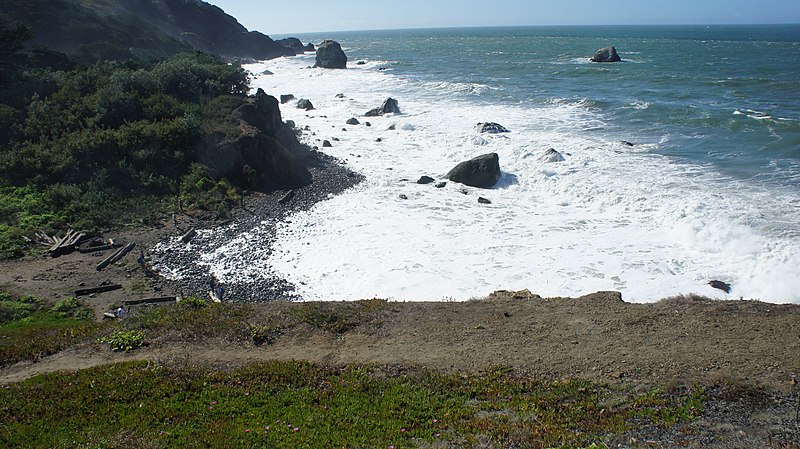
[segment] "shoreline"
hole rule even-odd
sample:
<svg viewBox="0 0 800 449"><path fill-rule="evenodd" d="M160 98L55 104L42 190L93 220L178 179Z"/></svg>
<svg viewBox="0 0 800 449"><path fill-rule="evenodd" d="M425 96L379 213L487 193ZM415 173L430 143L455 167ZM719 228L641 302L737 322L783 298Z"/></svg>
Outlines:
<svg viewBox="0 0 800 449"><path fill-rule="evenodd" d="M198 297L206 298L211 282L225 290L223 301L229 299L241 303L281 300L300 300L292 283L272 273L268 273L249 282L225 282L215 278L212 267L199 264L200 254L207 252L210 248L217 248L247 232L257 229L257 238L268 240L267 251L256 255L249 254L244 257L253 260L272 255L276 225L293 214L307 210L334 195L339 195L363 181L365 177L347 168L336 158L313 149L307 156L309 170L312 174L312 181L309 185L289 191L279 191L268 193L255 193L244 200L243 207L236 210L231 218L231 224L205 226L189 244L183 244L173 235L164 235L150 250L154 260L154 269L165 284L180 292L192 294ZM180 278L172 279L162 273L177 265L181 268Z"/></svg>

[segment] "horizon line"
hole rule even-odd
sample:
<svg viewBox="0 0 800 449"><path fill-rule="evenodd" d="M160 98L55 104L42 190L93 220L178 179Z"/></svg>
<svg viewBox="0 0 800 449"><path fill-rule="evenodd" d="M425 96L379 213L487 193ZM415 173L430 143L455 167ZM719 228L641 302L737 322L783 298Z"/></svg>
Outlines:
<svg viewBox="0 0 800 449"><path fill-rule="evenodd" d="M286 33L267 33L257 30L249 30L261 32L268 35L290 37L294 35L333 33L344 33L367 32L429 30L460 29L480 29L503 28L535 28L568 27L598 28L609 27L720 27L753 26L800 26L800 22L775 22L771 23L677 23L655 24L561 24L535 25L465 25L418 27L376 28L350 29L346 30L309 31Z"/></svg>

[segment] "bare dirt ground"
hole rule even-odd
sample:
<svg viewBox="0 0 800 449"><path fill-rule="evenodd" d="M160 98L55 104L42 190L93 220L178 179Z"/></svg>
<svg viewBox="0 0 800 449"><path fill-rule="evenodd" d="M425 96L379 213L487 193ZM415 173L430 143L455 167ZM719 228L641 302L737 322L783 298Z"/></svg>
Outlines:
<svg viewBox="0 0 800 449"><path fill-rule="evenodd" d="M40 373L63 370L70 371L129 359L172 360L231 367L271 359L295 359L337 365L350 363L400 365L447 371L461 370L475 372L506 366L520 374L552 379L580 377L622 387L629 391L644 391L652 387L685 388L696 383L706 386L710 396L703 416L685 427L667 433L656 431L630 437L648 447L769 447L800 448L800 430L796 417L798 396L796 380L800 374L800 305L779 305L749 301L717 301L692 297L667 299L653 304L624 303L615 292L602 292L579 298L544 298L525 292L498 292L485 299L462 302L390 302L365 321L343 333L330 333L304 324L286 331L273 344L258 346L252 344L211 341L174 344L157 342L130 354L118 354L96 344L69 350L33 363L22 363L0 369L0 385L20 381ZM0 288L53 301L74 295L74 290L106 282L123 284L122 289L85 298L98 316L123 300L178 294L174 285L146 272L135 262L140 248L146 248L167 234L178 234L172 222L160 226L116 233L117 240L138 243L137 249L122 261L98 273L95 268L102 256L75 253L57 258L33 257L0 263ZM294 304L281 301L251 305L253 314L263 317L279 315ZM192 227L190 217L180 216L179 227Z"/></svg>

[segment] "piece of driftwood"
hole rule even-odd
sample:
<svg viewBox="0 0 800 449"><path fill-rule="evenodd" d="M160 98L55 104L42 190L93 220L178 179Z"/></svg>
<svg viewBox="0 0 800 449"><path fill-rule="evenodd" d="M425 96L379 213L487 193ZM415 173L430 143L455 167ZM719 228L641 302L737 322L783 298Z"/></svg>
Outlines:
<svg viewBox="0 0 800 449"><path fill-rule="evenodd" d="M188 243L189 242L197 235L197 233L196 229L192 228L191 229L181 236L180 240L184 243Z"/></svg>
<svg viewBox="0 0 800 449"><path fill-rule="evenodd" d="M67 233L63 237L59 239L50 247L49 252L52 257L58 257L58 256L70 253L75 250L75 246L79 243L86 237L86 233L74 231L73 229L69 229Z"/></svg>
<svg viewBox="0 0 800 449"><path fill-rule="evenodd" d="M135 243L131 242L113 253L108 257L102 261L96 266L96 270L100 271L112 264L120 260L127 254L134 249Z"/></svg>
<svg viewBox="0 0 800 449"><path fill-rule="evenodd" d="M103 285L96 287L85 288L76 290L74 292L76 296L82 296L94 293L99 293L111 291L123 288L121 284L106 284L108 285Z"/></svg>
<svg viewBox="0 0 800 449"><path fill-rule="evenodd" d="M281 198L278 201L279 204L285 204L292 200L295 195L295 192L296 191L292 190L287 193Z"/></svg>
<svg viewBox="0 0 800 449"><path fill-rule="evenodd" d="M123 301L123 305L127 306L147 304L177 302L177 296L165 296L163 297L159 297L151 298L136 300L129 300Z"/></svg>

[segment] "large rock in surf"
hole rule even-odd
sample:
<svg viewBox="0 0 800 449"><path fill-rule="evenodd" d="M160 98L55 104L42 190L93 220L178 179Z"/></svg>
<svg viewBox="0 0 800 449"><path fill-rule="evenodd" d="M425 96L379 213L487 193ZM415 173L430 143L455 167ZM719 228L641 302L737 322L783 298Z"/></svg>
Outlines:
<svg viewBox="0 0 800 449"><path fill-rule="evenodd" d="M483 133L495 134L499 133L507 133L511 131L499 124L493 122L477 123L478 132Z"/></svg>
<svg viewBox="0 0 800 449"><path fill-rule="evenodd" d="M561 162L565 160L562 154L553 148L549 149L539 157L540 162L549 163Z"/></svg>
<svg viewBox="0 0 800 449"><path fill-rule="evenodd" d="M499 157L497 153L489 153L460 163L447 173L446 178L454 182L458 182L469 186L481 188L490 188L494 186L500 178L501 174L499 163Z"/></svg>
<svg viewBox="0 0 800 449"><path fill-rule="evenodd" d="M314 67L325 68L343 69L346 68L347 61L347 57L338 42L331 40L326 40L319 44L316 53L316 62Z"/></svg>
<svg viewBox="0 0 800 449"><path fill-rule="evenodd" d="M296 107L299 109L303 109L307 111L309 111L315 109L313 105L310 100L306 99L301 99L296 103Z"/></svg>
<svg viewBox="0 0 800 449"><path fill-rule="evenodd" d="M216 179L225 177L241 185L256 189L270 190L295 188L310 184L312 174L305 168L304 158L308 153L299 142L292 128L283 122L277 100L260 89L254 96L239 100L241 103L226 119L228 127L212 130L196 149L198 161L210 167L210 176Z"/></svg>
<svg viewBox="0 0 800 449"><path fill-rule="evenodd" d="M620 56L618 55L615 46L609 46L604 48L599 49L595 54L590 60L593 62L620 62L621 60Z"/></svg>
<svg viewBox="0 0 800 449"><path fill-rule="evenodd" d="M386 114L401 114L398 104L397 99L389 98L385 100L381 107L373 109L364 114L367 116L380 116Z"/></svg>

